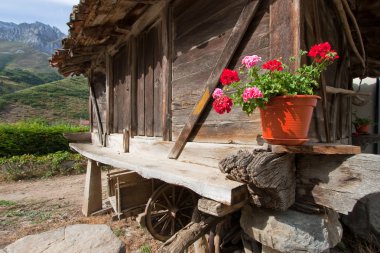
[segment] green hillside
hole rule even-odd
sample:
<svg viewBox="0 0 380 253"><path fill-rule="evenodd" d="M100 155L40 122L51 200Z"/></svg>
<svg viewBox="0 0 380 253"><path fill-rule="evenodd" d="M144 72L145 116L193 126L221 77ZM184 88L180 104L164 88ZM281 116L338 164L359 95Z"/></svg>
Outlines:
<svg viewBox="0 0 380 253"><path fill-rule="evenodd" d="M22 43L12 42L0 41L0 95L2 95L37 85L46 83L62 79L62 78L57 72L57 71L50 67L48 61L50 55L33 49Z"/></svg>
<svg viewBox="0 0 380 253"><path fill-rule="evenodd" d="M65 122L78 124L80 118L84 119L88 119L88 96L89 96L87 83L85 77L72 77L49 83L28 88L8 94L0 96L0 121L7 122L16 122L22 120L40 118L48 121L49 122Z"/></svg>

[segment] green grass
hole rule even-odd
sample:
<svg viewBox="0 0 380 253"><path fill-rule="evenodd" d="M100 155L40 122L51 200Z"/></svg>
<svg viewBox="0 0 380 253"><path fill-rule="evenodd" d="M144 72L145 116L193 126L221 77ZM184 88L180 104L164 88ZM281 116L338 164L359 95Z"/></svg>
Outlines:
<svg viewBox="0 0 380 253"><path fill-rule="evenodd" d="M89 93L85 77L73 77L25 89L13 93L0 96L0 111L5 110L8 105L26 106L30 107L37 112L34 114L25 114L25 118L46 117L50 122L70 120L69 122L77 121L81 118L88 118L88 99Z"/></svg>
<svg viewBox="0 0 380 253"><path fill-rule="evenodd" d="M144 245L140 247L140 252L143 253L151 253L151 247L149 245L145 244Z"/></svg>
<svg viewBox="0 0 380 253"><path fill-rule="evenodd" d="M10 210L5 213L5 217L9 218L20 217L24 218L30 222L37 224L45 221L50 219L52 217L52 213L47 211L31 210Z"/></svg>
<svg viewBox="0 0 380 253"><path fill-rule="evenodd" d="M0 201L0 207L4 207L13 206L17 204L17 203L13 201L1 200Z"/></svg>
<svg viewBox="0 0 380 253"><path fill-rule="evenodd" d="M7 158L0 158L0 181L12 181L53 177L51 176L78 174L84 173L86 169L86 160L80 154L76 154L66 151L60 151L58 152L40 156L36 155L27 155L15 156ZM12 204L4 202L3 205ZM0 201L0 206L2 205Z"/></svg>

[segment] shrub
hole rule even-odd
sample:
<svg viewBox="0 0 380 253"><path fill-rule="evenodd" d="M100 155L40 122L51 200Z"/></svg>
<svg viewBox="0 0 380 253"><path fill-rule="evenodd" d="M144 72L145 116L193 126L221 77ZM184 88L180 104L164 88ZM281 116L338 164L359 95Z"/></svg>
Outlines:
<svg viewBox="0 0 380 253"><path fill-rule="evenodd" d="M14 156L7 158L0 158L0 180L10 181L11 180L22 180L36 178L45 178L58 175L79 174L85 172L86 166L86 159L81 156L82 155L72 153L67 151L61 151L41 156L27 154L19 156Z"/></svg>
<svg viewBox="0 0 380 253"><path fill-rule="evenodd" d="M65 151L69 150L68 141L63 137L63 133L68 132L74 132L87 131L88 127L75 126L64 124L51 125L39 120L33 120L35 121L22 122L11 124L0 124L0 157L7 157L26 154L34 154L39 155L57 152L58 151Z"/></svg>

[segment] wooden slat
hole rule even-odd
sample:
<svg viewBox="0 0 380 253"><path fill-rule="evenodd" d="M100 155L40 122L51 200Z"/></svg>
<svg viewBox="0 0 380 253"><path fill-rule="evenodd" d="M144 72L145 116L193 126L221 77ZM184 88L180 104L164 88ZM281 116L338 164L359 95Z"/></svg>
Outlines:
<svg viewBox="0 0 380 253"><path fill-rule="evenodd" d="M158 22L154 30L154 57L153 61L154 73L153 85L154 91L154 104L153 108L154 124L154 136L162 136L162 114L163 108L162 101L163 103L162 90L163 86L162 85L162 42L161 33L162 35L161 26L161 22Z"/></svg>
<svg viewBox="0 0 380 253"><path fill-rule="evenodd" d="M131 40L131 49L130 53L131 55L130 59L131 75L131 83L130 96L131 118L131 122L130 131L131 137L137 135L137 82L137 51L138 47L136 41L137 41L135 37L133 37L129 40Z"/></svg>
<svg viewBox="0 0 380 253"><path fill-rule="evenodd" d="M224 68L227 67L235 52L246 31L258 8L259 1L249 1L243 10L231 34L229 39L210 76L205 86L203 95L195 106L185 126L182 130L180 135L170 153L169 158L175 159L179 156L183 149L193 129L205 108L210 100L212 91L218 86L219 78Z"/></svg>
<svg viewBox="0 0 380 253"><path fill-rule="evenodd" d="M130 153L121 153L109 148L96 146L91 144L87 144L71 143L70 147L84 156L95 161L112 166L116 168L131 170L136 172L145 178L152 178L159 179L171 184L181 185L192 190L200 195L227 205L233 205L242 201L247 198L247 187L242 183L226 179L224 174L220 172L218 168L205 166L172 160L149 155L147 152L133 152L133 149L130 149Z"/></svg>
<svg viewBox="0 0 380 253"><path fill-rule="evenodd" d="M154 96L153 75L154 61L153 63L154 55L154 50L153 52L155 40L154 33L154 27L152 29L148 31L144 45L145 52L144 56L145 74L145 135L150 137L154 135L154 115L153 117L154 109Z"/></svg>
<svg viewBox="0 0 380 253"><path fill-rule="evenodd" d="M333 144L317 143L319 144L307 144L299 146L293 146L275 145L271 145L271 149L273 153L289 153L310 154L325 154L327 155L332 154L330 155L337 154L360 154L361 150L360 146L345 145Z"/></svg>
<svg viewBox="0 0 380 253"><path fill-rule="evenodd" d="M114 97L113 88L113 66L112 62L113 60L111 55L107 54L106 57L106 97L107 101L106 114L106 133L109 134L112 132L113 128L113 106L114 102L113 101Z"/></svg>
<svg viewBox="0 0 380 253"><path fill-rule="evenodd" d="M162 124L162 132L163 140L167 141L171 140L171 103L172 91L171 80L172 66L172 37L172 31L171 27L172 17L171 10L168 4L162 11L161 17L162 23L162 87Z"/></svg>
<svg viewBox="0 0 380 253"><path fill-rule="evenodd" d="M137 40L138 44L137 45L138 49L137 68L137 106L136 110L137 114L137 134L140 135L145 135L145 80L145 71L144 58L145 52L144 48L145 34L141 34L138 38Z"/></svg>

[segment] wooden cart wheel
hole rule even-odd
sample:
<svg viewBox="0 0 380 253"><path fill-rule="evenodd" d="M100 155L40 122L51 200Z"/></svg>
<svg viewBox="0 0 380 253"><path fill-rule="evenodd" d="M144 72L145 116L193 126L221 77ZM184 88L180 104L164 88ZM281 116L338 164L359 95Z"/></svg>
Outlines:
<svg viewBox="0 0 380 253"><path fill-rule="evenodd" d="M174 185L164 184L157 189L152 195L147 204L145 211L145 219L146 227L153 237L161 241L165 241L189 223L191 220L192 213L197 203L196 195L190 190L186 188Z"/></svg>

